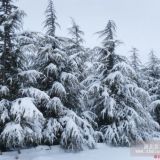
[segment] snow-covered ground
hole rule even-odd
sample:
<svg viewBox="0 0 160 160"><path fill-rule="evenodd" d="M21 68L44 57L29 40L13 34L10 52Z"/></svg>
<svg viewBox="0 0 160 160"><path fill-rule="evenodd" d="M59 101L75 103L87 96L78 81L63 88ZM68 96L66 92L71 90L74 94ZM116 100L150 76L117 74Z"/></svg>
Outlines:
<svg viewBox="0 0 160 160"><path fill-rule="evenodd" d="M16 160L14 159L22 160L154 160L154 158L152 157L135 157L130 154L130 149L128 148L117 148L109 147L104 144L98 144L97 149L91 150L87 150L80 152L76 153L72 153L64 152L59 146L55 146L51 147L51 151L48 146L40 146L32 149L22 150L21 149L21 154L18 155L17 152L7 152L0 156L0 160Z"/></svg>

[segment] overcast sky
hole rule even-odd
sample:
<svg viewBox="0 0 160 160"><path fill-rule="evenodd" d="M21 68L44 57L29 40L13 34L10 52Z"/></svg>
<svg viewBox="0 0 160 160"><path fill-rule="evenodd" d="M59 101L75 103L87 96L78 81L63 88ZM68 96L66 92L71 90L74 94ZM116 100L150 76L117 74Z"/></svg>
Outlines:
<svg viewBox="0 0 160 160"><path fill-rule="evenodd" d="M115 21L117 26L117 38L125 43L121 45L117 51L119 54L126 55L130 55L129 50L133 47L138 47L140 56L143 60L147 60L147 55L150 50L153 49L155 50L158 57L160 57L160 0L54 0L55 8L57 12L58 22L62 28L57 30L57 35L62 36L68 36L67 32L67 28L70 27L70 17L73 17L77 23L81 26L81 29L85 32L85 36L86 46L93 47L99 45L101 41L97 37L94 33L104 28L108 20L111 19ZM24 20L24 30L42 31L44 32L42 25L44 18L44 11L47 5L47 0L19 0L18 4L27 14Z"/></svg>

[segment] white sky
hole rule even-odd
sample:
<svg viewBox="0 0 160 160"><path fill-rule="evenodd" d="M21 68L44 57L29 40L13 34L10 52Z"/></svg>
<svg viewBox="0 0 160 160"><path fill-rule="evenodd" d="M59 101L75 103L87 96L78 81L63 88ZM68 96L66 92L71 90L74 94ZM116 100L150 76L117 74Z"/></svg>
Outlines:
<svg viewBox="0 0 160 160"><path fill-rule="evenodd" d="M61 29L57 29L57 35L62 36L68 36L67 32L67 28L70 27L70 17L73 17L76 21L81 27L81 29L85 32L85 36L86 46L93 47L99 45L101 41L97 37L94 33L104 28L108 20L111 19L115 21L117 25L117 38L125 43L121 45L117 51L118 54L129 55L129 51L132 47L136 47L139 49L139 53L142 60L146 61L148 53L151 49L155 50L158 57L160 57L160 0L54 0L55 8L57 12L58 22L61 26ZM42 25L44 18L44 11L47 5L47 0L19 0L18 4L27 14L24 20L24 29L27 30L40 31L44 31Z"/></svg>

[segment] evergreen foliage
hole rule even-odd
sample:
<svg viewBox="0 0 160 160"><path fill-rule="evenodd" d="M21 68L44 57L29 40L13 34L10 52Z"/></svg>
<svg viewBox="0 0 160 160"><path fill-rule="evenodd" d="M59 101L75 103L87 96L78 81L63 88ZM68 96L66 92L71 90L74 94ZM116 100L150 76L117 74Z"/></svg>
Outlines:
<svg viewBox="0 0 160 160"><path fill-rule="evenodd" d="M58 26L53 0L49 0L47 8L45 12L46 17L44 26L46 30L46 34L35 32L24 31L21 33L18 32L22 25L22 19L26 13L19 10L14 4L15 0L0 0L0 150L12 150L31 147L39 145L59 145L63 148L70 151L79 151L87 148L94 149L97 142L102 142L116 146L130 146L139 144L160 137L160 64L160 60L156 57L155 53L151 51L148 63L143 66L138 57L138 51L135 47L131 50L132 54L130 62L126 57L121 56L116 53L116 47L120 43L116 38L116 23L110 19L103 31L97 32L103 38L102 47L97 47L90 49L83 46L84 38L83 40L84 33L79 25L72 19L72 25L69 29L70 38L56 36L56 28Z"/></svg>

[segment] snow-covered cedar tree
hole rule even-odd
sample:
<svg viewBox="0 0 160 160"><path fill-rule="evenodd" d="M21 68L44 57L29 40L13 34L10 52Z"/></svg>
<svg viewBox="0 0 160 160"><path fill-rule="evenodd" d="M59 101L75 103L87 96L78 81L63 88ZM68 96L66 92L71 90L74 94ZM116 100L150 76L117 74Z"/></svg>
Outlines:
<svg viewBox="0 0 160 160"><path fill-rule="evenodd" d="M104 30L97 32L98 35L99 33L99 38L104 37L103 42L102 40L103 47L101 52L107 56L102 57L104 58L103 61L105 61L106 65L106 70L108 70L112 69L113 66L115 62L115 58L114 54L116 46L120 43L120 41L115 39L116 35L116 25L114 21L113 20L109 20Z"/></svg>
<svg viewBox="0 0 160 160"><path fill-rule="evenodd" d="M109 144L116 145L129 146L146 141L152 138L157 134L158 136L159 126L153 119L149 113L147 109L150 103L150 97L148 93L143 89L138 87L138 86L135 82L135 77L137 76L135 72L129 65L124 62L120 62L122 63L115 64L113 68L110 72L107 77L101 77L99 81L95 81L94 83L90 85L89 94L96 94L97 98L92 105L92 109L98 116L98 123L101 131L104 135L104 141Z"/></svg>
<svg viewBox="0 0 160 160"><path fill-rule="evenodd" d="M131 65L133 69L137 72L139 72L142 65L140 59L139 58L138 49L134 47L135 48L130 49L132 50L130 51L132 55L130 57Z"/></svg>
<svg viewBox="0 0 160 160"><path fill-rule="evenodd" d="M109 22L106 29L102 32L106 37L104 41L104 48L99 54L99 58L96 63L97 63L97 69L90 75L88 77L83 83L87 85L88 91L88 105L94 113L98 116L97 120L100 131L103 133L103 139L106 143L114 145L130 146L147 140L153 138L157 134L158 136L159 127L158 123L155 122L148 111L148 107L150 103L150 97L147 91L141 88L137 84L137 75L133 68L129 65L126 60L119 56L114 53L115 48L115 44L110 42L111 38L113 40L112 34L115 29L114 25L110 22ZM107 55L112 55L113 60L111 63L107 63L112 59ZM102 52L105 48L106 52Z"/></svg>
<svg viewBox="0 0 160 160"><path fill-rule="evenodd" d="M41 73L45 76L42 81L40 88L43 92L47 93L49 97L47 104L40 109L43 113L44 117L46 118L43 130L43 143L51 145L60 143L64 137L64 133L67 129L67 133L71 135L73 127L69 128L68 125L65 127L63 119L69 118L70 109L74 111L72 111L80 120L81 118L76 114L80 114L80 111L83 110L83 105L80 92L80 84L77 78L69 68L70 67L68 62L69 60L67 55L63 49L58 37L55 36L55 25L56 27L55 16L51 13L55 11L50 10L54 8L47 7L46 25L45 26L47 30L47 34L45 35L45 39L42 46L38 50L36 63L35 68ZM69 136L65 138L66 143L64 148L68 149L72 147L66 147L73 144L72 149L76 149L82 145L82 141L75 145L74 144L75 136ZM79 130L82 130L82 125L76 126ZM84 138L87 144L91 140ZM51 22L55 22L51 26ZM73 122L77 125L77 122ZM93 131L92 127L90 126L92 130ZM64 143L61 144L64 146ZM83 143L85 145L84 140Z"/></svg>
<svg viewBox="0 0 160 160"><path fill-rule="evenodd" d="M159 108L160 92L160 61L158 57L156 57L156 56L153 50L152 50L149 55L149 61L144 68L144 80L145 80L147 85L146 85L147 87L146 88L151 96L151 100L152 102L150 106L150 110L151 114L155 120L159 123L160 123L159 114L160 116Z"/></svg>
<svg viewBox="0 0 160 160"><path fill-rule="evenodd" d="M79 82L74 74L73 75L69 68L70 66L68 62L68 57L66 53L61 46L59 39L55 36L56 23L56 19L54 7L50 7L49 7L51 3L53 6L53 2L49 1L49 6L47 7L46 14L45 26L47 30L47 35L45 36L45 40L42 47L40 48L38 53L36 62L36 66L39 72L44 73L45 77L42 82L41 89L42 90L46 92L47 92L51 99L55 97L59 97L63 104L63 105L67 107L68 108L75 110L75 111L80 109L81 108L80 103L81 103L80 96L80 86ZM52 24L51 26L51 22L53 22Z"/></svg>
<svg viewBox="0 0 160 160"><path fill-rule="evenodd" d="M145 67L144 67L143 71L144 75L143 79L144 79L147 85L146 88L152 97L154 97L153 100L156 99L160 99L160 61L158 57L156 57L156 56L153 50L152 50L149 55L149 60Z"/></svg>
<svg viewBox="0 0 160 160"><path fill-rule="evenodd" d="M49 0L49 2L47 8L45 12L46 18L44 24L45 22L44 27L45 27L47 31L47 35L49 35L53 37L55 36L56 27L59 26L59 25L56 20L57 20L56 13L55 8L54 10L54 5L53 0Z"/></svg>
<svg viewBox="0 0 160 160"><path fill-rule="evenodd" d="M69 63L70 69L73 73L73 74L77 76L80 81L82 81L84 77L83 75L84 67L84 63L86 59L87 55L86 53L86 49L82 45L84 41L82 35L83 37L84 33L80 28L80 26L76 24L76 22L72 19L71 18L72 22L72 26L68 29L71 37L70 40L69 38L67 44L65 48L66 53L69 57ZM66 41L65 42L66 44Z"/></svg>
<svg viewBox="0 0 160 160"><path fill-rule="evenodd" d="M19 46L15 43L16 31L20 29L22 25L22 18L23 18L25 14L24 12L19 10L18 7L13 4L13 0L0 0L0 24L1 32L0 30L1 47L0 66L0 85L4 86L4 87L9 89L9 93L10 95L6 97L6 94L4 94L4 98L14 99L16 97L18 89L17 75L18 71L22 68L22 65L21 60L23 59L22 56Z"/></svg>
<svg viewBox="0 0 160 160"><path fill-rule="evenodd" d="M2 110L3 116L3 122L6 118L8 121L5 125L0 135L1 144L3 147L4 148L9 149L13 149L19 147L27 147L33 145L40 144L41 142L42 136L42 132L44 120L44 118L42 114L37 108L34 104L33 99L26 97L28 98L21 98L14 101L13 102L10 109L10 116L8 117L7 107L5 110L4 107L5 106L2 106L3 112ZM4 105L4 101L0 104Z"/></svg>
<svg viewBox="0 0 160 160"><path fill-rule="evenodd" d="M136 78L137 84L137 85L145 89L147 89L144 72L142 71L143 67L143 66L140 59L139 58L139 50L137 48L133 47L130 51L131 53L130 60L130 64L133 69L134 69L137 74L137 80Z"/></svg>

